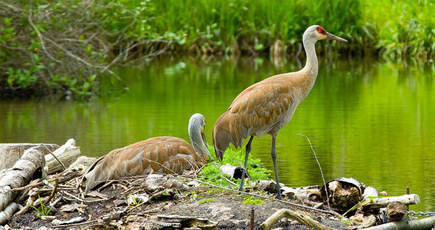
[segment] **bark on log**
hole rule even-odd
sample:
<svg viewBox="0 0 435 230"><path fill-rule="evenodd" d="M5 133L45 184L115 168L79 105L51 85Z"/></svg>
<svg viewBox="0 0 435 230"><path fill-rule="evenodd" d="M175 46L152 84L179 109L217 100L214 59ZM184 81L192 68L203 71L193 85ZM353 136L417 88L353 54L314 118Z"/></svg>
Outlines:
<svg viewBox="0 0 435 230"><path fill-rule="evenodd" d="M395 202L389 203L387 206L387 210L388 220L389 222L398 221L405 218L407 215L407 209L406 205L400 202L396 201Z"/></svg>
<svg viewBox="0 0 435 230"><path fill-rule="evenodd" d="M77 147L76 144L75 140L71 138L63 145L57 149L51 154L47 154L45 157L46 165L44 169L44 170L47 174L47 175L62 171L69 167L79 156L81 154L80 147Z"/></svg>
<svg viewBox="0 0 435 230"><path fill-rule="evenodd" d="M2 225L6 223L19 208L18 204L17 204L14 202L11 203L4 209L5 210L0 212L0 225Z"/></svg>
<svg viewBox="0 0 435 230"><path fill-rule="evenodd" d="M368 228L364 228L364 230L405 230L409 229L418 230L432 229L435 224L435 216L433 216L428 218L416 220L408 221L405 220L393 222Z"/></svg>
<svg viewBox="0 0 435 230"><path fill-rule="evenodd" d="M18 159L20 159L23 154L25 150L34 147L38 146L41 144L33 143L2 143L4 144L0 144L0 170L7 169L13 166ZM60 147L56 144L43 144L52 151ZM45 155L49 152L47 150L43 150Z"/></svg>
<svg viewBox="0 0 435 230"><path fill-rule="evenodd" d="M13 192L12 189L20 187L25 185L32 179L37 177L41 177L42 173L42 169L45 163L43 147L39 146L40 147L34 147L26 150L21 158L16 162L12 168L8 169L6 173L0 180L0 210L4 210L4 209L13 199L17 192Z"/></svg>
<svg viewBox="0 0 435 230"><path fill-rule="evenodd" d="M269 229L277 222L284 217L289 217L298 221L303 224L307 226L312 227L318 230L333 230L333 228L331 228L320 223L305 215L303 215L297 212L292 211L288 209L280 209L262 223L261 226L262 229Z"/></svg>
<svg viewBox="0 0 435 230"><path fill-rule="evenodd" d="M367 203L366 203L362 206L370 206L370 208L378 208L385 207L390 203L397 201L402 203L406 205L418 204L420 201L420 199L418 195L416 194L406 194L406 195L391 197L374 198Z"/></svg>

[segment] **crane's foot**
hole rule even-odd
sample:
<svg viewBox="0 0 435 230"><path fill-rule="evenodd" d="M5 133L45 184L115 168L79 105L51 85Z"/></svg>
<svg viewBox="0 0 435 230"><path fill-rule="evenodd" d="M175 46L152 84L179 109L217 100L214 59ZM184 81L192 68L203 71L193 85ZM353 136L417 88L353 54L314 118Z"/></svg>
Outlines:
<svg viewBox="0 0 435 230"><path fill-rule="evenodd" d="M279 200L282 200L282 197L280 193L279 192L275 198Z"/></svg>

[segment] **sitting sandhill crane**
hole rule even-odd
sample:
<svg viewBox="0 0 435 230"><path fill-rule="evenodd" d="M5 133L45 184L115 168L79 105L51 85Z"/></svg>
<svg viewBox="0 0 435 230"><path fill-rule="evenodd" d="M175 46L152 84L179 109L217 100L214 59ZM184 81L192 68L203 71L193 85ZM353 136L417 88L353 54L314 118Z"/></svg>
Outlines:
<svg viewBox="0 0 435 230"><path fill-rule="evenodd" d="M318 72L318 62L315 50L315 43L319 40L328 39L326 38L347 42L346 40L327 32L320 26L314 25L307 28L303 35L303 43L306 53L306 64L304 68L299 71L295 72L281 74L270 77L250 86L240 93L234 100L227 111L221 115L214 126L212 136L216 157L221 159L230 142L237 148L242 145L242 140L250 137L246 147L244 166L246 170L248 156L251 149L251 143L254 136L260 137L265 134L270 134L272 137L272 143L271 154L273 162L276 181L277 194L276 198L282 199L280 189L276 162L275 143L279 130L289 122L298 105L308 94L314 85ZM242 178L239 190L242 191L245 175L243 170Z"/></svg>
<svg viewBox="0 0 435 230"><path fill-rule="evenodd" d="M168 136L155 137L129 145L125 147L113 150L106 155L100 158L90 167L88 172L84 176L84 181L86 188L86 192L103 183L109 180L128 176L148 174L152 172L182 174L184 170L198 168L207 163L210 154L206 145L204 133L205 119L202 114L197 113L192 115L189 121L188 130L192 145L180 138Z"/></svg>

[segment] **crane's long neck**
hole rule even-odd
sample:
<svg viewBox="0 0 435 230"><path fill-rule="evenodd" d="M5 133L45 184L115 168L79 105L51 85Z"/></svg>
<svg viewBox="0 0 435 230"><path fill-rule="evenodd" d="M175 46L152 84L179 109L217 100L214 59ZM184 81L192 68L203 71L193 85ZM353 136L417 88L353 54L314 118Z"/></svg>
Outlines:
<svg viewBox="0 0 435 230"><path fill-rule="evenodd" d="M317 77L318 71L318 60L316 54L315 48L315 44L317 40L314 38L309 37L304 35L304 37L303 42L306 54L306 64L304 68L299 72L302 74L298 75L302 78L300 82L301 82L301 87L303 98L305 98L308 94L312 88L314 84Z"/></svg>
<svg viewBox="0 0 435 230"><path fill-rule="evenodd" d="M201 157L207 156L207 158L210 154L207 147L202 135L201 131L201 127L199 123L200 122L196 122L192 124L189 124L189 135L191 140L192 146L197 154Z"/></svg>
<svg viewBox="0 0 435 230"><path fill-rule="evenodd" d="M303 42L306 54L306 64L303 70L308 72L306 73L315 79L317 77L318 69L318 61L315 49L315 44L317 40L313 38L307 37L304 36Z"/></svg>

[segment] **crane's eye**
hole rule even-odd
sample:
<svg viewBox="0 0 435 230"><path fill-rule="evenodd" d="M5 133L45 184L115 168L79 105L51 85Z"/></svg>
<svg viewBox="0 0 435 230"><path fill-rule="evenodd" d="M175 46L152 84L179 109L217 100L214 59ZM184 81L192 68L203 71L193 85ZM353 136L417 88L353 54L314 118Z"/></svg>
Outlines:
<svg viewBox="0 0 435 230"><path fill-rule="evenodd" d="M326 32L324 28L320 26L318 26L317 29L318 32L322 34L326 35Z"/></svg>

